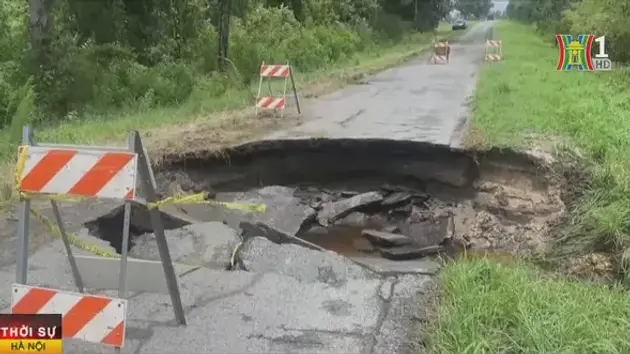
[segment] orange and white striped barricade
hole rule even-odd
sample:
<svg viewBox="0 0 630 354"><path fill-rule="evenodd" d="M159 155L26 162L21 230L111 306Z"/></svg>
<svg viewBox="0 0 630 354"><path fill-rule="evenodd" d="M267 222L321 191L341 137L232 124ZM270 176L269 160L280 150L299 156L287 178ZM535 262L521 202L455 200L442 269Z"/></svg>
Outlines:
<svg viewBox="0 0 630 354"><path fill-rule="evenodd" d="M128 258L131 209L131 203L153 203L157 201L155 179L144 147L137 131L130 133L127 148L50 144L36 144L32 139L30 126L23 129L23 142L18 151L18 160L16 169L17 185L21 200L18 216L16 267L16 282L13 287L13 310L17 313L62 313L64 338L75 338L114 346L119 350L123 346L127 303L124 299L128 291L169 293L177 322L182 326L186 323L177 280L165 236L159 208L148 208L161 260L151 261ZM56 201L87 199L118 200L124 202L121 257L117 258L75 256ZM33 198L50 200L59 233L63 242L78 293L27 286L29 230L31 203ZM84 294L84 288L105 289L118 289L118 298L91 296ZM84 324L78 323L75 315L80 311ZM38 300L42 307L36 310ZM66 327L65 322L75 323ZM107 328L113 332L106 333Z"/></svg>
<svg viewBox="0 0 630 354"><path fill-rule="evenodd" d="M435 41L433 48L428 60L429 64L448 64L450 60L450 54L451 48L448 41L443 42Z"/></svg>
<svg viewBox="0 0 630 354"><path fill-rule="evenodd" d="M63 291L18 284L14 284L12 288L12 295L11 314L62 314L62 337L67 338L74 338L86 341L120 348L124 345L126 322L127 301L108 297Z"/></svg>
<svg viewBox="0 0 630 354"><path fill-rule="evenodd" d="M259 76L260 76L257 97L256 95L255 110L255 115L258 115L258 110L272 110L281 112L281 117L283 117L287 104L287 90L290 79L291 85L295 100L296 107L299 115L301 114L301 110L292 68L287 60L287 63L283 65L270 65L262 62L260 69ZM271 79L282 79L284 82L284 86L280 95L274 95L271 85ZM268 93L263 97L263 82L266 78L268 85Z"/></svg>
<svg viewBox="0 0 630 354"><path fill-rule="evenodd" d="M484 56L486 62L497 62L502 60L502 41L498 40L487 40L486 44L486 48Z"/></svg>

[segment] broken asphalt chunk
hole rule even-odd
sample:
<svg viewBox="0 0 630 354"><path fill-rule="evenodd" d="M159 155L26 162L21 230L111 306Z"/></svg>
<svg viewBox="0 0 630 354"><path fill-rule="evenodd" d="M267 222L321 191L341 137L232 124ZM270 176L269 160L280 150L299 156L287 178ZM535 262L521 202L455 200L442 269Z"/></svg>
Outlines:
<svg viewBox="0 0 630 354"><path fill-rule="evenodd" d="M387 259L394 260L407 260L416 259L436 254L443 251L443 247L438 245L431 246L425 247L420 247L407 245L393 248L383 248L379 249L382 256Z"/></svg>
<svg viewBox="0 0 630 354"><path fill-rule="evenodd" d="M353 227L361 227L367 224L369 219L369 216L363 213L357 212L352 212L335 222L335 224L339 225L343 225Z"/></svg>
<svg viewBox="0 0 630 354"><path fill-rule="evenodd" d="M346 215L351 212L361 208L383 200L383 195L378 192L368 192L345 199L334 202L331 202L324 204L322 210L321 209L316 217L321 226L328 226L336 220Z"/></svg>
<svg viewBox="0 0 630 354"><path fill-rule="evenodd" d="M381 203L382 206L387 207L393 206L396 205L401 204L410 200L413 196L413 194L406 192L394 192L386 197Z"/></svg>
<svg viewBox="0 0 630 354"><path fill-rule="evenodd" d="M224 269L230 264L231 252L240 241L237 231L218 221L192 224L179 228L165 231L165 236L169 245L169 250L173 261L204 266L213 269ZM128 255L135 258L153 260L160 260L157 244L154 233L139 236L135 238L135 245Z"/></svg>
<svg viewBox="0 0 630 354"><path fill-rule="evenodd" d="M277 244L294 244L309 248L314 250L325 251L325 249L317 245L279 230L260 222L256 223L246 222L241 222L239 226L241 230L241 236L245 242L246 241L254 237L262 237L268 239L268 240Z"/></svg>
<svg viewBox="0 0 630 354"><path fill-rule="evenodd" d="M294 278L303 283L323 283L332 286L343 286L349 279L366 280L373 279L374 274L344 257L332 252L318 252L294 245L285 244L281 245L274 243L267 239L259 237L253 237L245 242L240 253L240 262L246 271L260 273L266 273L270 272Z"/></svg>
<svg viewBox="0 0 630 354"><path fill-rule="evenodd" d="M449 237L450 226L451 222L450 218L440 218L435 220L428 220L416 223L405 223L401 225L401 232L412 239L414 244L418 245L420 247L424 247L441 244L445 239Z"/></svg>
<svg viewBox="0 0 630 354"><path fill-rule="evenodd" d="M355 196L359 194L359 192L353 191L342 191L338 194L340 194L340 196L346 198Z"/></svg>
<svg viewBox="0 0 630 354"><path fill-rule="evenodd" d="M367 229L362 231L362 235L369 240L374 244L382 246L399 246L406 245L410 244L412 240L409 237L399 234Z"/></svg>
<svg viewBox="0 0 630 354"><path fill-rule="evenodd" d="M224 220L232 227L238 229L241 221L247 221L254 224L258 222L263 223L283 233L291 235L295 235L303 225L313 221L317 213L314 209L307 205L304 205L300 199L293 196L294 189L282 186L268 186L257 190L252 190L244 192L234 193L229 201L237 203L252 204L264 204L267 209L263 212L255 212L236 210L230 210L219 205L205 205L197 215L191 212L190 215L195 218L201 220Z"/></svg>
<svg viewBox="0 0 630 354"><path fill-rule="evenodd" d="M405 215L405 216L409 215L412 211L413 204L407 204L395 208L391 210L390 211L389 213L393 215L394 214L401 215Z"/></svg>
<svg viewBox="0 0 630 354"><path fill-rule="evenodd" d="M440 270L440 264L434 260L426 258L422 259L401 261L395 261L379 257L366 256L362 257L351 257L352 261L363 266L372 271L382 276L386 276L402 274L419 274L434 275Z"/></svg>
<svg viewBox="0 0 630 354"><path fill-rule="evenodd" d="M391 233L395 233L399 232L400 229L399 229L398 225L388 225L390 226L386 226L380 230L386 232Z"/></svg>
<svg viewBox="0 0 630 354"><path fill-rule="evenodd" d="M413 204L409 219L407 220L411 223L418 223L426 221L430 219L430 211L427 210L423 208L421 208Z"/></svg>
<svg viewBox="0 0 630 354"><path fill-rule="evenodd" d="M400 192L417 193L418 190L424 190L424 184L422 183L415 183L418 184L416 188L411 188L407 186L397 185L387 184L381 185L381 189L387 192Z"/></svg>

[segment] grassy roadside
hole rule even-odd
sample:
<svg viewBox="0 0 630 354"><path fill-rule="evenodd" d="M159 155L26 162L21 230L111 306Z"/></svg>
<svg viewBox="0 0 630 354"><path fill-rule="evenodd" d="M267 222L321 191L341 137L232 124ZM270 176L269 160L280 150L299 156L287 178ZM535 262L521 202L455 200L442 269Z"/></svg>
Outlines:
<svg viewBox="0 0 630 354"><path fill-rule="evenodd" d="M441 275L443 280L436 321L427 333L428 352L449 354L498 353L630 353L630 341L627 335L630 331L630 296L622 289L611 290L602 286L583 284L567 280L546 278L526 264L506 265L483 259L477 259L448 264Z"/></svg>
<svg viewBox="0 0 630 354"><path fill-rule="evenodd" d="M557 52L551 37L541 38L528 26L507 22L495 28L495 36L503 41L506 61L483 68L476 93L474 129L469 138L469 145L524 147L562 145L578 149L593 177L570 221L571 236L557 248L561 251L580 253L596 250L612 253L624 268L623 254L628 245L630 206L630 143L630 97L626 83L630 75L626 70L597 73L568 73L555 71ZM526 353L543 352L564 353L591 352L630 353L630 297L626 291L552 277L523 262L506 265L483 259L466 259L447 264L442 275L443 287L436 305L435 315L424 336L429 353L484 353L495 352Z"/></svg>
<svg viewBox="0 0 630 354"><path fill-rule="evenodd" d="M144 135L151 158L165 154L184 152L198 147L206 149L238 143L261 133L294 121L291 117L281 120L267 117L255 119L253 115L253 97L257 89L257 82L250 87L230 87L219 97L209 97L208 92L212 91L212 87L197 89L189 100L176 107L146 109L112 115L76 117L62 124L45 127L36 127L36 140L59 143L96 144L123 143L128 131L137 129ZM409 35L397 44L375 48L367 52L360 53L325 70L313 72L301 72L296 68L296 84L301 98L313 98L360 80L363 76L395 66L423 52L434 37L433 33ZM12 198L12 172L15 149L16 132L0 131L0 198L0 204L10 202ZM442 24L437 30L437 38L450 38L453 34L449 24Z"/></svg>

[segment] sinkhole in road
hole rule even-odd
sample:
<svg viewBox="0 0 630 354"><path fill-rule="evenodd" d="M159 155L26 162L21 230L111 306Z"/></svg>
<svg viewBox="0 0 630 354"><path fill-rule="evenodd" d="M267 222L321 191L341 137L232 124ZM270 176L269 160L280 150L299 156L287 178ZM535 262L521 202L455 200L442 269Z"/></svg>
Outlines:
<svg viewBox="0 0 630 354"><path fill-rule="evenodd" d="M161 196L183 193L208 192L216 201L266 204L266 211L261 213L232 210L211 204L179 205L170 212L163 212L167 229L178 228L193 222L221 221L241 232L241 237L263 236L277 242L299 243L334 251L349 257L379 257L394 260L406 260L458 252L463 249L496 250L518 253L544 251L549 245L548 233L565 210L563 199L564 178L554 172L549 156L498 149L480 152L452 149L447 147L406 141L346 139L316 139L254 142L220 152L202 152L181 156L167 156L154 172ZM93 234L108 240L120 253L120 229L123 211L120 207L107 214L86 224ZM132 213L132 236L152 232L147 210L137 205Z"/></svg>

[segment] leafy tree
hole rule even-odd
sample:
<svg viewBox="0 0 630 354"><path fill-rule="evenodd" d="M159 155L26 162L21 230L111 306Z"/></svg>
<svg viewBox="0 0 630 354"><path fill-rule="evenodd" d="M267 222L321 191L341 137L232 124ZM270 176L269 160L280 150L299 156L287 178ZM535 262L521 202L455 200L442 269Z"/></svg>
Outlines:
<svg viewBox="0 0 630 354"><path fill-rule="evenodd" d="M219 19L218 26L218 44L217 67L221 72L225 72L227 66L226 64L229 57L228 48L229 50L229 35L230 23L232 8L232 0L220 0Z"/></svg>
<svg viewBox="0 0 630 354"><path fill-rule="evenodd" d="M412 23L414 28L423 31L431 31L438 27L439 21L446 17L448 13L452 10L451 0L382 0L381 5L384 10L391 14L395 14L401 18Z"/></svg>
<svg viewBox="0 0 630 354"><path fill-rule="evenodd" d="M490 10L493 6L491 0L454 0L454 8L460 12L464 17L472 16L476 18L480 18L488 15Z"/></svg>

